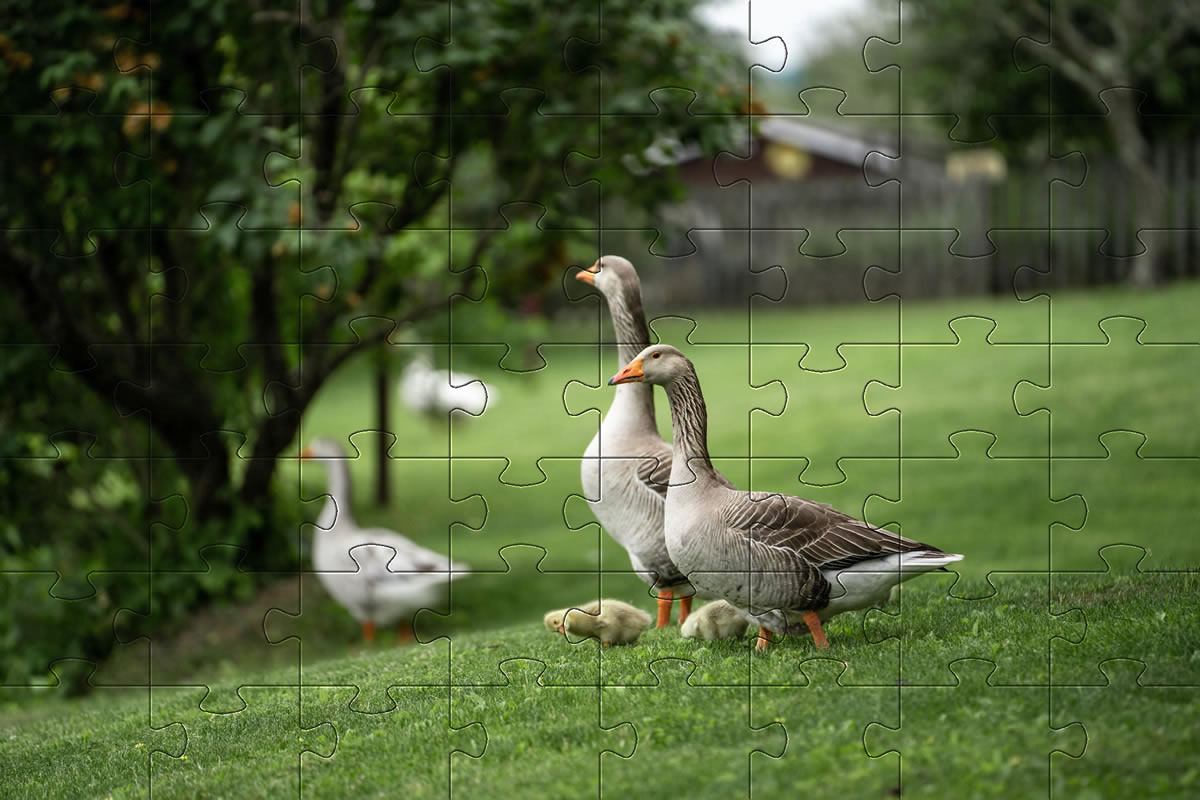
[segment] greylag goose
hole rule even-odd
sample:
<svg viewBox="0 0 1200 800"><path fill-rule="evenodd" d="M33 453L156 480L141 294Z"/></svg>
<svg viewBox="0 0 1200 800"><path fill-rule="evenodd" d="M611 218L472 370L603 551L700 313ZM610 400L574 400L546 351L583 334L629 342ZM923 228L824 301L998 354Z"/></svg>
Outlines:
<svg viewBox="0 0 1200 800"><path fill-rule="evenodd" d="M885 602L896 584L962 559L961 555L946 553L930 545L871 526L823 504L781 494L739 491L713 467L707 448L707 412L694 366L679 350L666 344L645 348L608 382L615 385L638 382L661 385L666 389L673 423L673 464L665 507L665 539L671 558L698 590L725 599L760 628L756 649L766 649L772 633L793 634L808 628L817 647L829 647L821 623L837 614Z"/></svg>
<svg viewBox="0 0 1200 800"><path fill-rule="evenodd" d="M318 460L327 470L329 498L317 520L313 538L312 561L322 586L361 624L364 639L373 641L376 627L399 622L398 639L405 642L412 638L411 617L416 611L437 601L440 589L449 581L463 576L469 567L418 545L400 534L383 528L362 528L355 521L350 507L351 491L349 470L342 445L327 439L317 439L301 454L301 458Z"/></svg>
<svg viewBox="0 0 1200 800"><path fill-rule="evenodd" d="M619 387L598 431L586 449L581 467L582 487L593 512L609 535L628 553L633 570L654 589L658 599L657 628L668 626L674 597L681 594L679 620L682 625L689 614L694 591L669 557L663 534L664 509L673 451L657 432L652 386L632 384ZM607 301L618 346L619 363L625 364L649 344L649 332L642 304L640 280L632 264L623 257L607 255L576 275L577 279L595 287Z"/></svg>
<svg viewBox="0 0 1200 800"><path fill-rule="evenodd" d="M627 644L635 642L652 620L649 614L625 602L605 598L577 607L548 612L543 619L547 629L565 635L569 634L586 638L596 638L606 647L612 644Z"/></svg>

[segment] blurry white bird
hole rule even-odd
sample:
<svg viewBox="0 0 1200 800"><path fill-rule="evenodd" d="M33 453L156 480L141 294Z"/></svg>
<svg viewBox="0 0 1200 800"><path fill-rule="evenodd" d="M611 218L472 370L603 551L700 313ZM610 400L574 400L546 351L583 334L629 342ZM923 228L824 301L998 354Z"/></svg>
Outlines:
<svg viewBox="0 0 1200 800"><path fill-rule="evenodd" d="M724 600L717 600L708 603L690 614L680 628L681 637L714 640L742 637L750 624L742 612Z"/></svg>
<svg viewBox="0 0 1200 800"><path fill-rule="evenodd" d="M598 638L605 647L613 644L625 644L635 642L643 630L651 624L651 618L648 613L622 601L604 598L576 607L548 612L543 619L547 629L554 632L588 638Z"/></svg>
<svg viewBox="0 0 1200 800"><path fill-rule="evenodd" d="M328 439L317 439L300 455L304 459L319 460L327 469L329 498L317 521L313 539L312 560L319 579L327 591L361 623L364 639L373 640L376 625L385 626L399 621L398 640L405 641L412 639L411 617L418 609L437 603L447 582L464 576L470 567L417 544L397 533L383 528L362 528L355 522L350 507L351 491L349 470L342 445Z"/></svg>
<svg viewBox="0 0 1200 800"><path fill-rule="evenodd" d="M441 416L456 408L475 416L483 414L486 409L494 404L498 396L494 388L473 375L445 370L434 369L428 356L423 353L412 358L403 371L399 384L399 390L403 403L415 413L431 416Z"/></svg>

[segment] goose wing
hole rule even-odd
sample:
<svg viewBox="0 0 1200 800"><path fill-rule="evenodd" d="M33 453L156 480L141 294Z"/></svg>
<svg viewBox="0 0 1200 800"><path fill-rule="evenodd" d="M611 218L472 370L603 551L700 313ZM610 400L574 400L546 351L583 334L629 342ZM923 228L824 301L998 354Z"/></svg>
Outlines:
<svg viewBox="0 0 1200 800"><path fill-rule="evenodd" d="M468 570L468 566L460 562L452 562L447 556L417 544L403 535L385 529L373 528L360 531L360 538L363 542L380 546L370 549L374 567L382 557L382 570L394 573L455 572ZM394 551L394 555L376 555L388 553L387 547Z"/></svg>
<svg viewBox="0 0 1200 800"><path fill-rule="evenodd" d="M756 605L782 608L819 609L828 603L831 588L821 571L843 569L861 562L901 552L937 549L857 520L827 505L788 495L760 493L738 493L722 508L722 518L730 532L738 534L747 544L749 566L756 575Z"/></svg>
<svg viewBox="0 0 1200 800"><path fill-rule="evenodd" d="M648 445L649 451L644 454L644 460L639 461L636 472L639 482L651 491L665 499L669 484L672 465L672 448L664 441L657 437L652 445Z"/></svg>
<svg viewBox="0 0 1200 800"><path fill-rule="evenodd" d="M820 569L842 569L860 562L892 554L920 550L939 550L934 547L868 524L835 509L829 505L787 495L760 493L746 493L727 506L725 518L729 527L743 534L756 546L790 554L795 558Z"/></svg>

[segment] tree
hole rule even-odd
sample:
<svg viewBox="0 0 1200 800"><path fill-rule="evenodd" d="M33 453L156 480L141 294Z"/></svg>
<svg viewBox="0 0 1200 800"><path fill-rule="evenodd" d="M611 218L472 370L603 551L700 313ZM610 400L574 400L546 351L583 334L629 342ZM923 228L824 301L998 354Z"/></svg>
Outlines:
<svg viewBox="0 0 1200 800"><path fill-rule="evenodd" d="M144 554L152 512L134 517L138 489L99 504L130 521L102 537L87 529L89 504L59 507L57 543L75 553L32 556L40 504L87 481L153 488L155 498L181 490L193 525L213 527L222 542L245 545L251 563L264 557L277 523L272 495L278 457L296 438L302 413L333 374L359 355L418 326L437 331L456 292L482 299L475 308L488 324L514 324L498 310L558 287L533 265L560 260L563 242L597 225L591 189L567 186L562 166L573 150L599 156L601 111L631 114L626 124L604 129L603 153L637 156L661 134L700 140L715 150L742 99L719 84L735 84L746 68L712 42L684 0L589 3L470 0L414 3L216 1L169 6L114 1L114 5L7 3L0 52L6 157L0 165L0 287L0 328L8 355L1 373L27 391L0 401L7 433L0 433L1 485L15 501L29 500L0 542L4 568L129 565ZM519 248L497 235L496 208L513 200L547 205L545 235ZM615 171L605 174L604 194L648 209L679 194L679 183ZM709 100L704 116L679 106L655 110L647 94L659 86L689 87ZM98 460L89 449L96 434L120 436L141 458ZM85 434L64 433L52 442L15 432L46 429L51 418ZM66 374L93 397L82 399L49 384ZM470 269L490 254L510 271ZM445 248L450 225L456 227L453 261ZM29 459L55 455L67 470Z"/></svg>
<svg viewBox="0 0 1200 800"><path fill-rule="evenodd" d="M1200 87L1200 12L1194 3L1179 0L1139 3L1125 0L1008 0L980 5L964 0L911 0L904 9L919 37L909 43L918 57L904 76L918 92L932 98L944 98L950 91L968 109L963 124L980 132L998 110L1018 108L1030 81L1020 74L1043 62L1052 73L1052 113L1063 116L1056 121L1066 139L1094 145L1095 130L1072 122L1070 116L1103 115L1108 148L1113 152L1136 199L1134 222L1138 229L1160 225L1164 206L1164 189L1154 171L1152 146L1156 141L1179 136L1183 115L1192 115ZM1129 281L1145 286L1157 280L1152 253L1133 261ZM1014 63L1019 69L997 67ZM1181 115L1174 123L1168 116Z"/></svg>
<svg viewBox="0 0 1200 800"><path fill-rule="evenodd" d="M166 11L122 4L103 10L65 7L53 14L29 4L4 41L6 103L28 113L8 118L10 148L0 197L10 231L3 241L4 282L26 320L94 392L144 414L190 484L193 515L226 517L233 502L256 503L269 490L278 454L294 439L301 413L331 374L355 355L408 326L444 312L451 293L478 290L476 272L437 269L403 236L409 231L472 223L471 207L491 209L506 199L537 200L562 189L561 161L598 126L599 92L587 103L590 85L608 94L607 101L665 83L711 90L726 64L680 1L605 4L603 46L590 53L605 69L564 66L562 47L597 31L597 7L562 1L538 10L525 3L466 2L411 4L392 14L383 3L304 3L304 17L256 3L219 2ZM331 291L303 273L317 260L297 253L324 247L320 233L353 225L361 213L375 213L384 227L368 236L341 237L329 257L341 287L301 321L292 318L297 297ZM226 381L189 374L178 358L157 358L153 350L191 342L233 347L245 342L248 371ZM669 110L604 141L604 148L637 153L664 130L692 134L715 129L721 121ZM229 444L206 434L224 429L246 432L250 459L243 476L234 480ZM345 347L320 348L349 319L373 316L385 319ZM606 188L648 205L661 194L629 177ZM543 104L510 109L512 87L535 87ZM464 263L477 263L495 236L480 230ZM587 227L586 213L576 206L555 221ZM456 179L468 169L491 185L459 186ZM244 388L260 386L265 396L247 409ZM468 212L451 221L449 207L454 197ZM347 207L362 200L387 204L375 210ZM262 174L270 180L299 182L266 189ZM117 342L145 345L126 349L98 347ZM543 124L556 111L565 124ZM272 173L298 155L289 172ZM153 375L146 386L132 376Z"/></svg>

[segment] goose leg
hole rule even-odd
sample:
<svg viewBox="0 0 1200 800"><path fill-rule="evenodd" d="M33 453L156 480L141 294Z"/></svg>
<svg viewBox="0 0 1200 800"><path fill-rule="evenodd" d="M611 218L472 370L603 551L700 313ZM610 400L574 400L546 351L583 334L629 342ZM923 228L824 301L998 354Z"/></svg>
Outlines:
<svg viewBox="0 0 1200 800"><path fill-rule="evenodd" d="M406 622L402 622L398 627L396 633L396 645L410 644L414 639L414 634L410 623Z"/></svg>
<svg viewBox="0 0 1200 800"><path fill-rule="evenodd" d="M693 596L687 596L680 599L680 608L678 621L682 625L689 615L691 611Z"/></svg>
<svg viewBox="0 0 1200 800"><path fill-rule="evenodd" d="M814 645L818 648L828 648L829 644L824 633L821 621L817 613L813 611L808 611L803 614L802 618L807 625L813 637Z"/></svg>
<svg viewBox="0 0 1200 800"><path fill-rule="evenodd" d="M362 621L362 634L364 641L370 642L375 640L375 626L373 621L369 620Z"/></svg>
<svg viewBox="0 0 1200 800"><path fill-rule="evenodd" d="M674 595L672 591L668 590L660 593L658 597L658 611L656 627L661 628L667 627L669 624L671 609Z"/></svg>
<svg viewBox="0 0 1200 800"><path fill-rule="evenodd" d="M760 626L755 647L756 651L766 651L771 641L772 633L766 628Z"/></svg>

